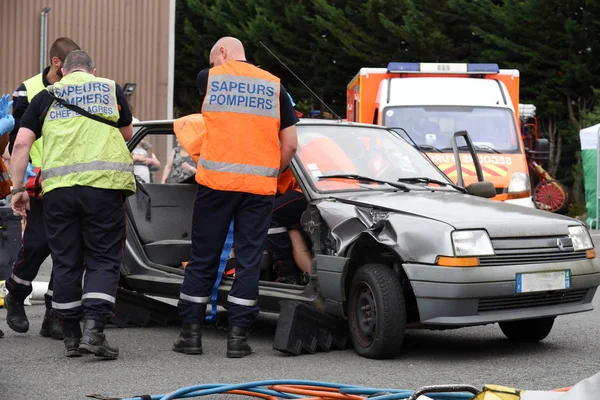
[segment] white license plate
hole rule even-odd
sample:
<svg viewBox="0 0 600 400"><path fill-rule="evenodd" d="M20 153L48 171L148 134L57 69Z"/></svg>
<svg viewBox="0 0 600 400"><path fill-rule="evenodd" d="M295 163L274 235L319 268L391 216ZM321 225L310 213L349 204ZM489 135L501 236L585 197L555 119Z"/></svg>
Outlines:
<svg viewBox="0 0 600 400"><path fill-rule="evenodd" d="M570 270L564 270L562 271L543 272L535 273L518 273L516 276L516 292L520 293L567 289L570 288Z"/></svg>

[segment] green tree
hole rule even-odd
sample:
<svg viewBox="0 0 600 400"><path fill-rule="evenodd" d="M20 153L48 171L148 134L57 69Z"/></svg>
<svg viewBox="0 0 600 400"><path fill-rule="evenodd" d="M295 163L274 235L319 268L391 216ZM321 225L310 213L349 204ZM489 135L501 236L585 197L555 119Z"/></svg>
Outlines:
<svg viewBox="0 0 600 400"><path fill-rule="evenodd" d="M551 146L550 172L556 176L564 149L568 151L570 164L576 142L576 134L583 126L582 118L593 106L595 97L592 89L600 84L598 56L598 24L595 20L599 6L592 0L578 0L566 2L560 0L506 0L500 5L489 0L473 2L466 6L469 10L485 16L490 23L485 26L472 26L473 30L486 46L480 56L497 61L504 66L519 69L521 73L521 102L535 103L542 125L542 129L548 136Z"/></svg>

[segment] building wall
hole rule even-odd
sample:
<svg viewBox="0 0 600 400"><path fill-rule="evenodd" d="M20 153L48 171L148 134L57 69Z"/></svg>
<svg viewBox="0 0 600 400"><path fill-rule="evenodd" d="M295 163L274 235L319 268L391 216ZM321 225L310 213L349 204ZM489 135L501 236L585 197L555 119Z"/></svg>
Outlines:
<svg viewBox="0 0 600 400"><path fill-rule="evenodd" d="M40 15L43 8L49 6L47 47L48 51L53 41L60 36L70 37L95 60L97 75L112 79L123 85L127 82L135 82L137 86L130 102L134 106L136 118L143 120L172 118L173 56L174 49L173 28L175 0L0 0L0 35L3 39L0 51L0 94L12 93L24 80L40 72Z"/></svg>

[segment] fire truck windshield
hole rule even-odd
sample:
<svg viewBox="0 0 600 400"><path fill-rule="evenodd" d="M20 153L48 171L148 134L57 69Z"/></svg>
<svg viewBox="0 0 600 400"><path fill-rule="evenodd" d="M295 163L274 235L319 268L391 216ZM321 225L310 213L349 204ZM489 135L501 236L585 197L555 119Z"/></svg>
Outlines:
<svg viewBox="0 0 600 400"><path fill-rule="evenodd" d="M520 153L520 148L516 128L511 110L507 109L487 107L427 106L422 107L408 106L391 106L383 109L383 125L391 127L401 127L405 129L417 145L430 148L436 148L445 152L452 152L451 138L454 132L466 130L477 148L477 152L510 153ZM456 140L461 152L468 151L464 146L464 139L460 138Z"/></svg>

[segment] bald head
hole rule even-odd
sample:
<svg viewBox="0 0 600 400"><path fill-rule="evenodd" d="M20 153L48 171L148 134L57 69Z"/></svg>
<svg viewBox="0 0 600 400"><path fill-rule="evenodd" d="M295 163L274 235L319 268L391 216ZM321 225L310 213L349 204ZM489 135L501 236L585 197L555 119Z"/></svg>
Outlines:
<svg viewBox="0 0 600 400"><path fill-rule="evenodd" d="M217 66L233 60L246 60L245 55L245 51L242 42L236 38L232 37L222 37L213 46L210 53L210 67Z"/></svg>

